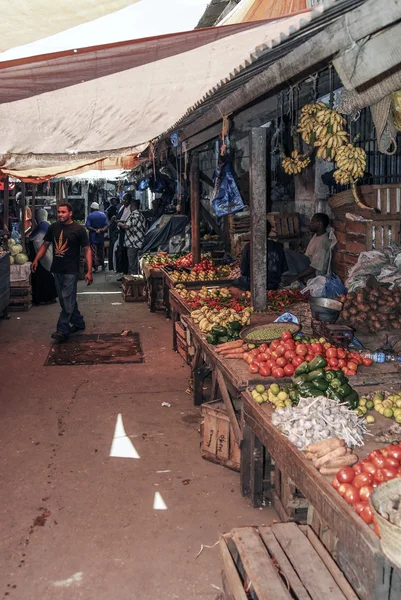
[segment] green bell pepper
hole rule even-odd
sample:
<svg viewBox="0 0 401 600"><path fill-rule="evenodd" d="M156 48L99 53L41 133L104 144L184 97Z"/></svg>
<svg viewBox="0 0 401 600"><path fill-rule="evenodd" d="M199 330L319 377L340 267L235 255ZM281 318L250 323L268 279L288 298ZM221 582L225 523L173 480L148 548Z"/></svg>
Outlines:
<svg viewBox="0 0 401 600"><path fill-rule="evenodd" d="M352 393L345 397L344 400L349 406L351 409L355 409L358 407L359 403L359 397L358 393L354 390L353 389Z"/></svg>
<svg viewBox="0 0 401 600"><path fill-rule="evenodd" d="M295 402L297 403L299 399L299 392L296 390L292 390L291 392L290 390L289 396L290 400L294 403Z"/></svg>
<svg viewBox="0 0 401 600"><path fill-rule="evenodd" d="M315 379L312 383L314 388L315 388L321 392L326 392L329 386L328 382L324 379Z"/></svg>
<svg viewBox="0 0 401 600"><path fill-rule="evenodd" d="M348 378L346 378L344 374L341 370L337 370L335 371L337 379L339 379L342 383L346 383L348 382Z"/></svg>
<svg viewBox="0 0 401 600"><path fill-rule="evenodd" d="M233 330L239 332L241 331L242 327L241 323L237 321L232 321L234 322L228 322L227 324L227 328L229 327Z"/></svg>
<svg viewBox="0 0 401 600"><path fill-rule="evenodd" d="M296 377L305 373L308 373L309 369L309 363L306 361L305 361L299 365L296 369L295 372Z"/></svg>
<svg viewBox="0 0 401 600"><path fill-rule="evenodd" d="M325 372L325 377L328 382L330 382L334 379L336 378L336 372L332 370L329 370Z"/></svg>
<svg viewBox="0 0 401 600"><path fill-rule="evenodd" d="M217 336L210 334L206 336L206 340L209 344L213 345L217 345L218 341L218 340Z"/></svg>
<svg viewBox="0 0 401 600"><path fill-rule="evenodd" d="M349 395L354 391L349 384L345 383L338 388L338 392L344 397L348 396Z"/></svg>
<svg viewBox="0 0 401 600"><path fill-rule="evenodd" d="M308 374L306 373L304 373L292 379L293 384L297 386L307 382L308 380Z"/></svg>
<svg viewBox="0 0 401 600"><path fill-rule="evenodd" d="M221 344L228 342L229 340L228 336L218 336L218 343Z"/></svg>
<svg viewBox="0 0 401 600"><path fill-rule="evenodd" d="M335 378L330 381L330 386L333 390L337 390L342 386L342 382L337 378Z"/></svg>
<svg viewBox="0 0 401 600"><path fill-rule="evenodd" d="M316 379L323 379L325 378L325 374L324 370L320 368L321 369L316 369L312 371L309 372L307 380L311 382Z"/></svg>
<svg viewBox="0 0 401 600"><path fill-rule="evenodd" d="M228 331L226 327L215 325L217 326L213 326L211 330L211 333L219 337L224 337L228 335Z"/></svg>
<svg viewBox="0 0 401 600"><path fill-rule="evenodd" d="M315 356L308 366L308 370L309 372L326 367L327 363L323 356L319 354L320 355Z"/></svg>

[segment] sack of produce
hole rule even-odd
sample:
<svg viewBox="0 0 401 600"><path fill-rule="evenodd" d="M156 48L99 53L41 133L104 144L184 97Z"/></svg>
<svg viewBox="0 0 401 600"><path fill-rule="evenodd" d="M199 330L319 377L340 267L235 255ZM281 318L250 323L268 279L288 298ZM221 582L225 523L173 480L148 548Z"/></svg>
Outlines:
<svg viewBox="0 0 401 600"><path fill-rule="evenodd" d="M377 487L370 497L370 503L377 521L381 539L381 544L383 552L387 557L396 567L401 568L401 479L397 478L392 480L388 481Z"/></svg>

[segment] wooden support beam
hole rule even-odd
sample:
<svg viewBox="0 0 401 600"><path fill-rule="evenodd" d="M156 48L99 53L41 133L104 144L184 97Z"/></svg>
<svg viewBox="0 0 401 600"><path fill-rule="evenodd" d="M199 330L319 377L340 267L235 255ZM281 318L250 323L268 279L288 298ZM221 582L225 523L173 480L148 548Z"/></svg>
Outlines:
<svg viewBox="0 0 401 600"><path fill-rule="evenodd" d="M180 130L180 139L185 140L198 134L221 120L221 115L226 115L239 110L250 104L262 96L269 93L292 80L297 81L303 79L341 52L348 50L353 43L390 26L401 18L401 9L398 0L388 0L377 9L377 0L368 0L359 7L341 16L331 25L305 42L282 58L270 65L262 72L249 81L239 87L222 100L216 101L197 119Z"/></svg>
<svg viewBox="0 0 401 600"><path fill-rule="evenodd" d="M252 128L250 134L250 206L251 238L251 294L252 304L256 311L266 311L267 307L267 239L266 216L266 178L267 156L267 137L265 128Z"/></svg>
<svg viewBox="0 0 401 600"><path fill-rule="evenodd" d="M24 219L26 203L26 185L23 181L21 184L21 193L19 209L20 227L21 243L24 253L26 249L25 234Z"/></svg>
<svg viewBox="0 0 401 600"><path fill-rule="evenodd" d="M190 179L190 195L191 217L192 256L194 265L199 264L201 259L200 236L200 197L199 164L199 156L197 152L195 152L192 157Z"/></svg>
<svg viewBox="0 0 401 600"><path fill-rule="evenodd" d="M3 212L3 221L4 231L9 231L9 178L10 177L6 176L4 181Z"/></svg>

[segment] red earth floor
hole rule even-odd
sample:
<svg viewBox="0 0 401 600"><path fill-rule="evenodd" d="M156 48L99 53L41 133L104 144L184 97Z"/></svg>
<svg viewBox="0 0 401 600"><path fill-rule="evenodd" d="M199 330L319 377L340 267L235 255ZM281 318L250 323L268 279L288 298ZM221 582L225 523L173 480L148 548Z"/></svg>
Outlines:
<svg viewBox="0 0 401 600"><path fill-rule="evenodd" d="M114 276L95 274L95 284L89 289L80 284L80 292L99 292L79 296L79 303L87 321L87 333L111 333L129 329L140 333L145 355L144 364L81 366L44 366L58 313L58 305L35 307L27 313L13 313L10 321L0 321L1 374L0 429L1 446L0 595L1 600L76 600L215 599L221 585L219 548L205 548L197 559L202 544L213 547L220 533L242 525L270 524L276 516L272 509L255 510L239 493L239 474L202 460L199 450L199 432L200 412L187 393L189 369L171 349L171 324L162 313L150 314L145 304L124 303L119 292ZM118 413L122 415L125 432L140 458L109 457ZM160 494L168 510L154 510L153 505L156 491ZM171 404L170 408L162 407L162 401Z"/></svg>

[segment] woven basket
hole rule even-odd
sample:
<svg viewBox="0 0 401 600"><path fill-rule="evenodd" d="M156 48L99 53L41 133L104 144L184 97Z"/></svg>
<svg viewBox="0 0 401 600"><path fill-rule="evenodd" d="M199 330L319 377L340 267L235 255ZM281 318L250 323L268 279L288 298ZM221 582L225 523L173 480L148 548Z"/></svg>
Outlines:
<svg viewBox="0 0 401 600"><path fill-rule="evenodd" d="M386 556L396 567L401 568L401 527L391 523L378 512L378 508L381 502L397 494L401 495L401 478L397 478L381 485L375 489L370 498L370 503L378 523L381 539L381 544L383 552Z"/></svg>

